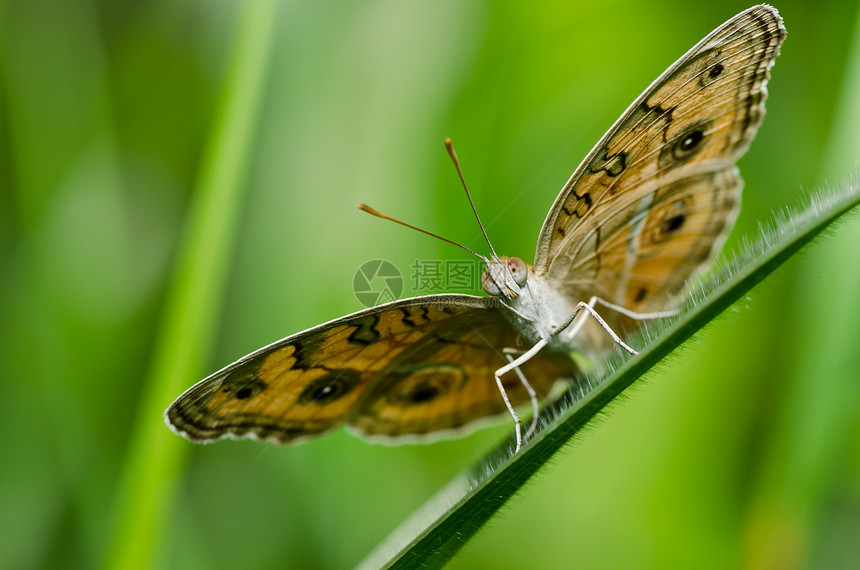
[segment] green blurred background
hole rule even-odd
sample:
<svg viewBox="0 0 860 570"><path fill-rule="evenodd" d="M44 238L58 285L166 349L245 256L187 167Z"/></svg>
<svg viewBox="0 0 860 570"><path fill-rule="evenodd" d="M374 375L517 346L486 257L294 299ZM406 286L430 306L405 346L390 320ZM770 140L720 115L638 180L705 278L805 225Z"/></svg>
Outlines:
<svg viewBox="0 0 860 570"><path fill-rule="evenodd" d="M407 274L415 259L468 259L457 249L357 212L358 201L479 249L483 246L441 141L452 136L476 202L498 251L532 260L537 231L559 188L591 146L642 89L706 33L749 4L734 1L709 4L675 0L592 2L412 2L0 1L0 347L4 411L0 416L4 463L0 476L0 567L283 568L352 566L440 487L510 433L507 424L459 440L414 447L376 447L342 433L289 449L246 441L194 447L162 425L161 410L193 382L261 345L362 307L352 293L353 273L366 260L387 258ZM860 225L855 215L760 287L743 303L648 377L529 485L452 563L453 568L576 567L593 568L857 568L860 560ZM808 190L846 178L860 156L860 50L856 2L779 2L789 33L773 72L766 121L741 167L746 183L743 210L729 246ZM220 242L194 230L207 206L198 197L227 180L239 193L221 201ZM251 90L235 126L218 126L243 89ZM189 236L199 236L196 262L180 253ZM259 51L244 57L240 46L257 41Z"/></svg>

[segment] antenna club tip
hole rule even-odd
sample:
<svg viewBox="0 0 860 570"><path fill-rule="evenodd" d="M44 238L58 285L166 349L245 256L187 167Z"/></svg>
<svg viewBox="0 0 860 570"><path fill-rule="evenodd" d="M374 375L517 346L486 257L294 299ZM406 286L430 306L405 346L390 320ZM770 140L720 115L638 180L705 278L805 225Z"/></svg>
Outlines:
<svg viewBox="0 0 860 570"><path fill-rule="evenodd" d="M445 142L445 146L447 151L449 155L455 163L455 166L458 162L456 152L455 152L451 138L446 138ZM459 165L457 165L457 168L459 172Z"/></svg>

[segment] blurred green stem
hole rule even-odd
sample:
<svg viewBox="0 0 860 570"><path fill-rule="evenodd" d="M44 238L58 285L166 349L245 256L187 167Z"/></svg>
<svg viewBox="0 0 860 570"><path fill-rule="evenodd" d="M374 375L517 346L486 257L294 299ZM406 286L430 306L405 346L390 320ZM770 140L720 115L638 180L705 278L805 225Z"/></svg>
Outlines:
<svg viewBox="0 0 860 570"><path fill-rule="evenodd" d="M766 454L762 459L746 522L744 552L746 568L798 568L819 566L815 548L827 543L821 536L838 533L834 528L822 529L823 515L834 498L827 495L839 486L840 469L845 465L846 448L850 447L860 409L860 386L856 381L856 346L860 331L860 300L857 293L860 270L855 248L860 241L860 225L855 223L837 228L835 244L803 259L795 277L797 298L787 309L796 325L807 329L798 345L795 331L783 331L783 341L789 348L786 364L788 385L773 424L768 426ZM855 160L860 143L860 81L860 23L857 19L848 63L822 168L822 178L831 177Z"/></svg>
<svg viewBox="0 0 860 570"><path fill-rule="evenodd" d="M213 129L202 159L196 188L193 195L171 285L169 289L150 371L137 412L122 476L116 491L113 535L106 561L107 568L149 568L158 564L161 551L161 537L175 492L178 477L185 454L185 442L171 433L161 420L163 411L173 398L200 376L212 339L234 241L248 164L260 115L261 101L271 49L277 4L274 0L252 0L241 4L232 56L226 74L220 101L213 122Z"/></svg>

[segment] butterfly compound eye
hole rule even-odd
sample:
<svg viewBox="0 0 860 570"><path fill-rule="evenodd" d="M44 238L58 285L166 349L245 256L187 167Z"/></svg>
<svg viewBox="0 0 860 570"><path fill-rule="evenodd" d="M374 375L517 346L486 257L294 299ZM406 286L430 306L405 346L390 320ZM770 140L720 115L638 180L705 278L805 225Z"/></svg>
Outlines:
<svg viewBox="0 0 860 570"><path fill-rule="evenodd" d="M489 273L489 271L485 271L482 275L481 279L481 283L482 287L486 293L492 296L501 296L501 291Z"/></svg>
<svg viewBox="0 0 860 570"><path fill-rule="evenodd" d="M512 257L507 259L507 266L518 286L524 286L528 277L528 270L526 264L520 259L516 257Z"/></svg>

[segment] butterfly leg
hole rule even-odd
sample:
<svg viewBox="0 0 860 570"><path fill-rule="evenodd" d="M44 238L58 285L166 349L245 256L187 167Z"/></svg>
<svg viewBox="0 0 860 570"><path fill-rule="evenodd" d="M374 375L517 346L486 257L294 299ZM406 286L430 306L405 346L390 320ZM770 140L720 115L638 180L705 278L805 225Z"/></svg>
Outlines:
<svg viewBox="0 0 860 570"><path fill-rule="evenodd" d="M524 441L528 441L536 429L539 417L539 408L537 394L518 366L514 371L517 375L521 383L527 391L530 397L533 413L531 424L524 437ZM510 353L515 352L520 353L521 351L514 349L502 349L509 362L513 362L514 360Z"/></svg>
<svg viewBox="0 0 860 570"><path fill-rule="evenodd" d="M631 318L635 320L649 320L677 316L681 311L677 309L647 313L641 313L635 312L618 305L609 302L599 297L592 297L589 303L594 307L594 304L599 303L604 306Z"/></svg>
<svg viewBox="0 0 860 570"><path fill-rule="evenodd" d="M523 441L520 421L507 395L501 380L501 376L512 370L518 370L518 367L530 359L546 346L548 339L541 339L530 349L515 359L508 358L510 363L495 371L494 376L499 390L509 412L515 423L516 443L516 448L514 453L518 453L522 446Z"/></svg>
<svg viewBox="0 0 860 570"><path fill-rule="evenodd" d="M638 352L625 343L612 329L598 313L594 308L594 304L600 299L597 297L592 297L588 303L583 302L579 302L572 316L557 330L562 331L573 325L571 329L567 334L572 338L581 330L585 323L588 316L591 315L609 335L615 343L631 354L636 355ZM577 321L582 309L584 309L588 312L581 314L581 318Z"/></svg>

